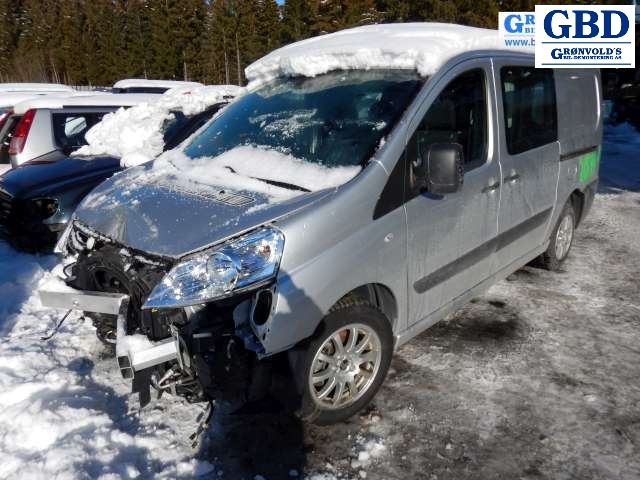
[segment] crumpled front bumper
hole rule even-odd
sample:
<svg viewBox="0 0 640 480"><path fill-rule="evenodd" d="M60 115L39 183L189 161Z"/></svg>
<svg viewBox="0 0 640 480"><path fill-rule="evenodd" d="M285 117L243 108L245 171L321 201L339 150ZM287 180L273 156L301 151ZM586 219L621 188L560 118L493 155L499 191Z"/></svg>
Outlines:
<svg viewBox="0 0 640 480"><path fill-rule="evenodd" d="M138 334L128 335L126 327L129 302L129 296L124 294L84 291L77 290L67 286L61 286L59 281L45 284L38 292L43 306L60 309L72 309L89 312L117 315L117 327L116 356L119 368L124 378L132 379L137 372L178 358L178 341L177 337L157 342L151 342L146 336Z"/></svg>

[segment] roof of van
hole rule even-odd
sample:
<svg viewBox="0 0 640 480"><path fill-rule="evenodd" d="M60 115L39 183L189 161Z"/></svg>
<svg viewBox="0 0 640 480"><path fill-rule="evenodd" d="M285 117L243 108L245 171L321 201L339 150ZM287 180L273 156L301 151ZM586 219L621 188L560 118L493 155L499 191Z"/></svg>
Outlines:
<svg viewBox="0 0 640 480"><path fill-rule="evenodd" d="M373 69L407 69L416 70L422 76L432 75L447 61L453 57L464 52L482 50L516 50L505 45L497 30L477 28L453 24L435 23L393 23L358 27L307 39L285 46L270 53L247 67L245 73L251 88L278 76L304 76L311 77L336 70ZM532 53L533 51L518 46L518 52Z"/></svg>
<svg viewBox="0 0 640 480"><path fill-rule="evenodd" d="M51 92L74 91L72 87L63 84L47 83L0 83L0 92L29 92L33 91L46 92Z"/></svg>
<svg viewBox="0 0 640 480"><path fill-rule="evenodd" d="M45 109L59 109L69 107L87 107L91 106L100 107L127 107L139 104L139 103L153 101L159 98L160 94L114 94L99 92L91 92L86 94L81 94L70 96L45 96L24 101L14 106L14 112L17 114L22 114L28 110L40 108Z"/></svg>
<svg viewBox="0 0 640 480"><path fill-rule="evenodd" d="M190 87L202 86L203 84L195 82L164 80L135 79L134 79L124 79L116 82L112 88L123 89L141 87L147 87L170 88L185 86L192 86Z"/></svg>

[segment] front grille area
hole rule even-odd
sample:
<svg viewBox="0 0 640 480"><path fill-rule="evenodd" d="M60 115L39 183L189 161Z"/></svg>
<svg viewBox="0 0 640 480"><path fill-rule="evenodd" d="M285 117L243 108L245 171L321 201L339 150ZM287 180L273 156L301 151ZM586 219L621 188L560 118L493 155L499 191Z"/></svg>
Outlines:
<svg viewBox="0 0 640 480"><path fill-rule="evenodd" d="M153 340L158 340L170 336L169 323L185 323L185 315L182 309L154 312L140 309L142 305L151 291L169 270L171 266L170 262L149 258L144 253L132 251L95 232L75 221L66 244L67 254L78 257L71 269L69 283L72 287L82 290L115 293L124 293L130 296L130 303L128 317L128 329L130 334L139 329Z"/></svg>
<svg viewBox="0 0 640 480"><path fill-rule="evenodd" d="M13 199L9 194L5 192L0 190L0 224L4 224L8 223L11 219Z"/></svg>
<svg viewBox="0 0 640 480"><path fill-rule="evenodd" d="M0 188L0 236L7 241L17 249L31 252L48 251L53 247L57 238L57 233L44 224L40 218L34 217L26 206L25 201L17 197L13 197L5 191Z"/></svg>

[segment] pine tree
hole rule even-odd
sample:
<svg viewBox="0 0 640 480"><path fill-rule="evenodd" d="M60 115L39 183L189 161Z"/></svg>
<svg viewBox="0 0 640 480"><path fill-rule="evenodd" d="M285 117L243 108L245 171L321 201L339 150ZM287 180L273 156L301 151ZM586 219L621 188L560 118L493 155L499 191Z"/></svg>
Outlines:
<svg viewBox="0 0 640 480"><path fill-rule="evenodd" d="M19 8L17 27L19 31L16 50L15 48L11 68L15 79L20 80L43 81L61 81L63 74L60 70L60 65L57 65L54 50L56 43L51 26L57 24L58 18L58 6L56 0L24 0Z"/></svg>
<svg viewBox="0 0 640 480"><path fill-rule="evenodd" d="M275 0L256 0L256 28L250 49L248 53L248 59L252 61L277 48L281 45L282 27L279 8Z"/></svg>
<svg viewBox="0 0 640 480"><path fill-rule="evenodd" d="M205 42L203 48L204 53L210 55L208 65L215 64L215 69L218 73L218 83L230 84L232 81L234 62L234 33L236 21L232 2L224 0L212 0L207 11L207 16L205 38Z"/></svg>
<svg viewBox="0 0 640 480"><path fill-rule="evenodd" d="M245 83L244 67L283 44L346 28L374 23L418 21L454 22L474 26L497 28L498 11L533 11L536 3L594 3L595 0L287 0L281 6L274 0L0 0L0 80L63 81L82 84L109 85L120 78L135 77L200 80L209 83ZM602 0L603 3L618 3L614 0Z"/></svg>
<svg viewBox="0 0 640 480"><path fill-rule="evenodd" d="M15 47L16 39L17 7L17 2L10 0L0 0L0 82L10 75L10 66L12 58L12 53Z"/></svg>
<svg viewBox="0 0 640 480"><path fill-rule="evenodd" d="M150 32L148 14L148 2L145 0L129 0L123 2L122 8L124 17L123 36L123 43L126 47L120 52L122 60L122 69L120 73L120 77L135 77L148 78L148 67L150 59L150 53L148 47L150 40Z"/></svg>
<svg viewBox="0 0 640 480"><path fill-rule="evenodd" d="M81 3L77 0L59 0L57 6L59 10L58 20L55 25L52 25L52 41L54 45L52 51L55 64L59 66L60 72L60 77L63 82L70 84L85 83L87 79L83 59L83 28L84 18L80 11Z"/></svg>
<svg viewBox="0 0 640 480"><path fill-rule="evenodd" d="M311 26L315 21L315 15L317 12L317 3L310 0L289 0L284 3L282 11L282 43L285 44L300 40L311 36Z"/></svg>
<svg viewBox="0 0 640 480"><path fill-rule="evenodd" d="M317 3L317 19L315 25L315 30L319 30L323 32L332 32L346 28L375 23L380 19L373 0L322 0Z"/></svg>

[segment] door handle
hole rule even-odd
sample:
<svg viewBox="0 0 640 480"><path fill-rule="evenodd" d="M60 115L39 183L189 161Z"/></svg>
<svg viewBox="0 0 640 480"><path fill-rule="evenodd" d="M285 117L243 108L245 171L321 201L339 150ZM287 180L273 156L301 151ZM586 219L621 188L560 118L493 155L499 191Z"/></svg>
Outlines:
<svg viewBox="0 0 640 480"><path fill-rule="evenodd" d="M496 182L483 188L482 191L482 193L486 193L494 191L500 188L500 182Z"/></svg>
<svg viewBox="0 0 640 480"><path fill-rule="evenodd" d="M517 174L514 174L504 178L503 181L506 182L514 183L518 181L520 179L520 175L516 173Z"/></svg>

